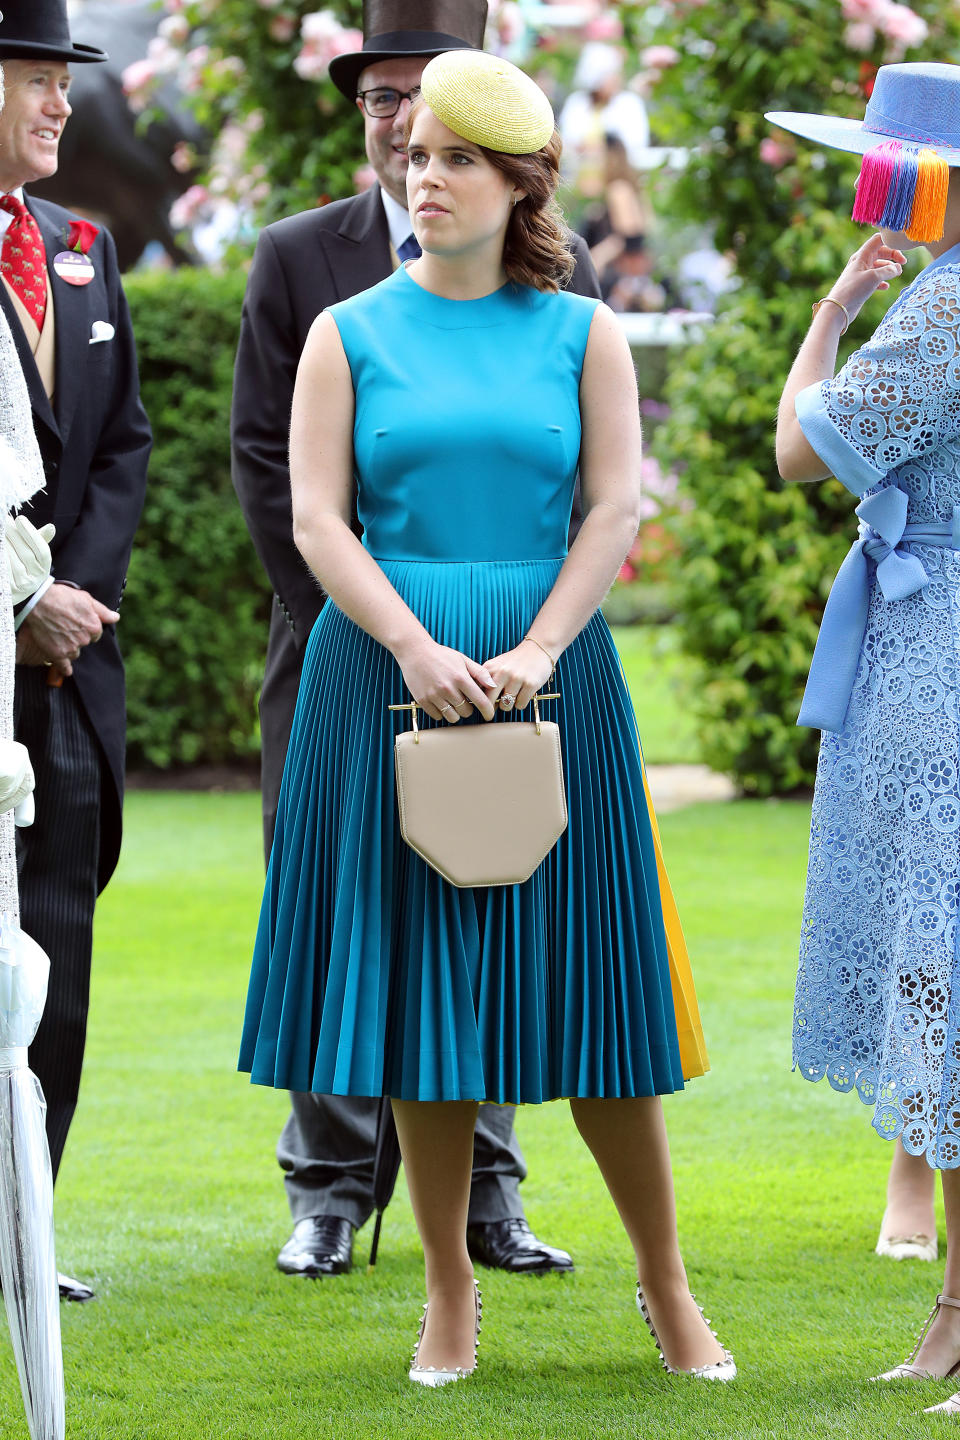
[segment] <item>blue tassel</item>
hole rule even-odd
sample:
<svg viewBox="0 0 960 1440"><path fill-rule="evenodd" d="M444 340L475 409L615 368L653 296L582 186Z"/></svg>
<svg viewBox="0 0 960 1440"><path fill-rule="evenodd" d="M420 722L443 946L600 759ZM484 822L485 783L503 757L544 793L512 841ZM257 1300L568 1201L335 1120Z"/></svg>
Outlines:
<svg viewBox="0 0 960 1440"><path fill-rule="evenodd" d="M917 151L903 148L897 160L886 203L879 223L881 227L899 232L906 230L910 220L919 172L919 156Z"/></svg>

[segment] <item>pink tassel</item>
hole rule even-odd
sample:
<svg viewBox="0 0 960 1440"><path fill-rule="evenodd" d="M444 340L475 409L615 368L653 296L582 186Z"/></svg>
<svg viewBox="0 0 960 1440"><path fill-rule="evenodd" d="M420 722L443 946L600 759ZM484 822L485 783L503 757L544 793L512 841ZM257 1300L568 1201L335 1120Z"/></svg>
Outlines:
<svg viewBox="0 0 960 1440"><path fill-rule="evenodd" d="M852 219L857 222L874 224L878 222L883 214L896 166L902 147L899 141L893 140L884 143L864 154L857 186Z"/></svg>

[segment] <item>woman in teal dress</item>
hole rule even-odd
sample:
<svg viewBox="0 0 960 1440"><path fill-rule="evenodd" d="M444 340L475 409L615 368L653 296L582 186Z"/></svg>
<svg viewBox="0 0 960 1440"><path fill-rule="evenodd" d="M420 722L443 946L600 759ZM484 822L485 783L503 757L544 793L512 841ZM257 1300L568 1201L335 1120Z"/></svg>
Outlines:
<svg viewBox="0 0 960 1440"><path fill-rule="evenodd" d="M683 1085L657 868L634 718L613 642L597 610L638 528L640 434L632 359L612 314L593 300L558 292L571 262L554 204L560 150L548 101L520 70L475 51L432 60L409 124L408 198L423 256L376 287L326 311L314 324L300 364L292 417L291 466L296 543L329 596L309 641L281 795L250 986L240 1065L257 1084L392 1099L415 1217L425 1249L428 1302L409 1378L430 1386L458 1379L474 1368L480 1303L464 1238L477 1102L534 1103L565 1096L607 1183L638 1257L638 1302L671 1371L728 1380L736 1371L690 1295L678 1246L669 1153L659 1097ZM402 843L396 815L392 741L403 722L386 709L413 697L435 724L477 724L522 711L553 674L571 821L559 843L526 884L488 889L454 888ZM578 464L587 518L568 556L566 536ZM349 526L356 485L363 540Z"/></svg>

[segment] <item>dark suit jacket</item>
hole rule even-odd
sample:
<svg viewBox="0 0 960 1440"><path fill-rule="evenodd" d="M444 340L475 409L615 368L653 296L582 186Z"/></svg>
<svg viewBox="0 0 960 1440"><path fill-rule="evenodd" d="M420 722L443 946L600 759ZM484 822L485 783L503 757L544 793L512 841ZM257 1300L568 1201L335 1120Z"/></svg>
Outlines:
<svg viewBox="0 0 960 1440"><path fill-rule="evenodd" d="M266 226L260 235L245 294L235 372L232 415L233 479L250 534L278 599L270 629L264 692L261 702L264 807L268 830L294 708L303 648L325 598L293 542L288 453L290 415L298 362L310 327L320 311L386 279L392 271L389 229L378 185L361 194ZM573 237L577 266L569 287L575 293L599 297L599 283L582 240Z"/></svg>
<svg viewBox="0 0 960 1440"><path fill-rule="evenodd" d="M85 287L72 286L55 275L53 259L63 249L70 222L77 217L61 207L26 196L28 207L39 225L46 248L49 286L55 303L55 387L52 407L5 287L0 283L0 300L16 342L30 396L47 487L30 501L29 516L37 526L53 521L57 532L52 545L54 579L73 582L110 608L118 608L124 587L128 560L144 497L151 431L140 401L135 348L129 313L122 290L112 237L102 229L89 251L96 277ZM125 698L123 665L114 627L106 627L101 642L87 646L73 665L76 690L106 756L98 879L101 890L114 870L120 849L125 743ZM92 325L96 320L108 321L115 330L114 339L90 345Z"/></svg>

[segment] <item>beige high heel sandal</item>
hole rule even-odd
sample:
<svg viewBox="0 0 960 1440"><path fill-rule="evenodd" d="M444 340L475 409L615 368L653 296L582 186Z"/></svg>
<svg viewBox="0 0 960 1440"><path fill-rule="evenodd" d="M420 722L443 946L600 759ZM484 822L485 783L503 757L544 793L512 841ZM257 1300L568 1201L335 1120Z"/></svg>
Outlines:
<svg viewBox="0 0 960 1440"><path fill-rule="evenodd" d="M940 1294L928 1315L918 1335L912 1352L903 1363L870 1379L879 1381L944 1379L960 1373L960 1360L947 1371L941 1376L913 1365L924 1339L928 1332L941 1307L945 1305L960 1309L960 1300Z"/></svg>
<svg viewBox="0 0 960 1440"><path fill-rule="evenodd" d="M960 1393L955 1393L946 1400L934 1406L926 1407L923 1413L934 1414L934 1413L953 1414L960 1413Z"/></svg>
<svg viewBox="0 0 960 1440"><path fill-rule="evenodd" d="M410 1381L428 1387L437 1387L455 1382L474 1373L477 1363L478 1339L481 1327L482 1307L482 1297L476 1280L474 1278L476 1314L474 1342L474 1360L472 1366L449 1369L420 1365L418 1358L426 1323L428 1304L424 1304L416 1343L409 1372Z"/></svg>
<svg viewBox="0 0 960 1440"><path fill-rule="evenodd" d="M658 1349L661 1366L669 1375L686 1376L697 1379L726 1382L733 1380L737 1375L736 1364L730 1352L722 1345L695 1297L691 1295L709 1332L721 1345L723 1356L722 1360L688 1370L681 1369L673 1366L666 1361L657 1333L651 1319L640 1283L637 1282L636 1303L643 1319Z"/></svg>
<svg viewBox="0 0 960 1440"><path fill-rule="evenodd" d="M932 1238L920 1233L908 1236L885 1236L881 1230L875 1248L875 1255L896 1260L914 1259L926 1262L936 1261L938 1257L938 1240L936 1234Z"/></svg>

